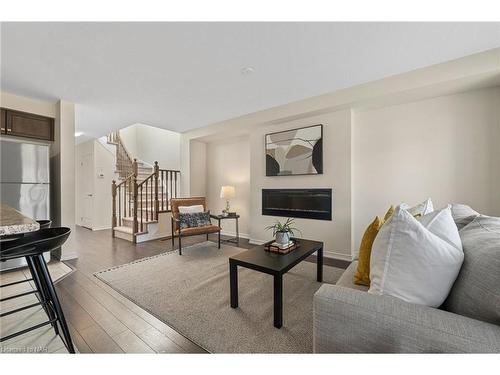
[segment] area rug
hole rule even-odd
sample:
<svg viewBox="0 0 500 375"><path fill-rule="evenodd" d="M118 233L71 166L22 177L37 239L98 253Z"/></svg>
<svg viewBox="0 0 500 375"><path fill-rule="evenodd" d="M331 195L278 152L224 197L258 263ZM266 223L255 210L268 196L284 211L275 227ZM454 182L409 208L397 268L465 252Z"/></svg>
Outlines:
<svg viewBox="0 0 500 375"><path fill-rule="evenodd" d="M212 353L312 353L312 317L313 295L322 284L316 281L316 263L302 262L284 275L283 286L283 327L277 330L273 325L273 277L265 274L239 267L239 308L231 309L229 301L229 274L228 257L246 250L224 245L218 250L216 244L207 241L183 249L181 257L176 250L99 272L95 276L206 350ZM334 284L343 273L343 269L324 266L324 282Z"/></svg>

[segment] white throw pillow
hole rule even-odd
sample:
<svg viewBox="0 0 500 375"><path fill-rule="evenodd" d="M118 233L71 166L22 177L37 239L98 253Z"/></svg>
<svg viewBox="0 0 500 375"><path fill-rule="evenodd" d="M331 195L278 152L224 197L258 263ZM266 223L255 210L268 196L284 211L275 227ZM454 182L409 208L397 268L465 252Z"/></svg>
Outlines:
<svg viewBox="0 0 500 375"><path fill-rule="evenodd" d="M392 217L382 227L375 240L372 249L370 263L370 277L371 281L369 293L381 295L389 295L400 298L408 302L435 307L439 307L447 297L460 270L464 257L461 240L451 214L450 206L444 209L432 212L416 220L410 212L399 205Z"/></svg>
<svg viewBox="0 0 500 375"><path fill-rule="evenodd" d="M406 203L401 203L401 207L405 209L413 216L421 216L425 215L434 211L433 204L431 198L428 198L427 200L413 207L409 207Z"/></svg>
<svg viewBox="0 0 500 375"><path fill-rule="evenodd" d="M180 206L178 207L179 211L179 213L197 213L204 212L203 205L194 205L190 206Z"/></svg>

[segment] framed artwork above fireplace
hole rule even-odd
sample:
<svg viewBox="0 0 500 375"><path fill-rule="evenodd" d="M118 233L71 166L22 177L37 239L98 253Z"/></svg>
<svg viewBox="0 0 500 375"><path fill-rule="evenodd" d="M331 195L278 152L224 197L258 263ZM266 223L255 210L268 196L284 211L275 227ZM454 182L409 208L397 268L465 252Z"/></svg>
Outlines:
<svg viewBox="0 0 500 375"><path fill-rule="evenodd" d="M322 150L323 126L320 124L311 126L268 134L265 137L266 159L266 176L308 175L323 174L323 156Z"/></svg>

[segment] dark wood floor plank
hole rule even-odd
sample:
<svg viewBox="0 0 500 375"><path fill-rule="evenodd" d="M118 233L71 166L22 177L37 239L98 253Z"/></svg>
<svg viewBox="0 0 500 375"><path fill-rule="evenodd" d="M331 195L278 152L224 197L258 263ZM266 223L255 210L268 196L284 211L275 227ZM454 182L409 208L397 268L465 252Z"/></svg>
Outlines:
<svg viewBox="0 0 500 375"><path fill-rule="evenodd" d="M111 237L110 230L92 231L78 226L73 233L79 258L65 262L76 270L60 282L57 288L59 294L74 336L75 346L82 346L81 353L89 351L107 353L126 351L131 352L206 353L206 351L113 289L93 276L94 273L108 268L125 264L143 258L156 255L171 250L171 240L156 240L134 245L128 241ZM183 244L187 246L205 241L205 236L187 237ZM246 248L251 247L247 240L242 239L240 246ZM217 236L211 236L209 240L216 241Z"/></svg>
<svg viewBox="0 0 500 375"><path fill-rule="evenodd" d="M64 313L66 320L79 332L87 328L97 324L88 313L81 306L65 288L63 288L62 283L58 285L57 284L56 288Z"/></svg>
<svg viewBox="0 0 500 375"><path fill-rule="evenodd" d="M80 305L92 318L99 325L111 336L121 333L129 329L122 323L94 298L82 288L70 277L67 277L62 284L62 286L67 292L71 293L75 300L77 300Z"/></svg>
<svg viewBox="0 0 500 375"><path fill-rule="evenodd" d="M71 337L74 345L80 353L84 354L89 353L93 353L92 349L90 347L85 341L78 331L72 325L69 321L67 322Z"/></svg>
<svg viewBox="0 0 500 375"><path fill-rule="evenodd" d="M76 272L73 279L94 298L105 307L122 323L135 333L145 331L153 327L106 291L99 285L100 281L93 276L91 277L97 281L95 282L91 280L80 272Z"/></svg>
<svg viewBox="0 0 500 375"><path fill-rule="evenodd" d="M91 326L86 328L78 331L79 333L94 353L125 353L120 347L100 326L96 325Z"/></svg>
<svg viewBox="0 0 500 375"><path fill-rule="evenodd" d="M142 340L131 331L128 330L114 336L113 339L121 348L125 353L155 353L155 351L150 347Z"/></svg>
<svg viewBox="0 0 500 375"><path fill-rule="evenodd" d="M137 333L138 336L150 347L157 353L186 353L186 351L165 335L155 328L151 327L150 329Z"/></svg>

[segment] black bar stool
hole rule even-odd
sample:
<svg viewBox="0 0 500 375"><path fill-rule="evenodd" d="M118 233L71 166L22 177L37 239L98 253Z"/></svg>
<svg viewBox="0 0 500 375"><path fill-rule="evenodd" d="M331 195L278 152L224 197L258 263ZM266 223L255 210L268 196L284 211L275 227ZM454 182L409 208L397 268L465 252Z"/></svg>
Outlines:
<svg viewBox="0 0 500 375"><path fill-rule="evenodd" d="M0 343L51 323L56 333L59 335L58 322L62 332L62 337L67 349L71 353L75 353L74 348L64 315L49 272L43 254L45 252L51 251L62 246L67 239L70 233L70 228L60 227L62 228L49 228L26 234L21 238L5 243L1 243L0 260L4 261L24 257L26 258L36 290L0 299L0 301L3 301L34 293L38 293L39 302L19 308L0 314L0 317L8 315L37 306L42 305L47 314L49 320L28 328L0 338ZM15 284L14 282L7 285Z"/></svg>
<svg viewBox="0 0 500 375"><path fill-rule="evenodd" d="M45 311L51 320L50 312L45 304L41 303L46 299L44 291L41 287L38 275L35 270L33 261L30 257L26 256L25 258L28 267L32 276L32 278L25 279L20 281L13 282L6 284L0 286L2 288L33 281L36 290L29 293L34 293L42 305ZM25 234L18 234L16 235L12 235L0 238L0 249L5 249L13 245L6 245L6 241L14 241L12 240L23 238ZM39 229L45 229L50 227L52 222L51 220L36 220L39 224ZM20 294L11 296L7 299L12 299L26 295L26 293L20 293ZM56 323L51 323L57 334L58 334L58 328ZM36 304L25 307L28 308L36 306ZM5 314L0 314L0 317L10 314L7 313ZM5 243L2 246L1 242Z"/></svg>

